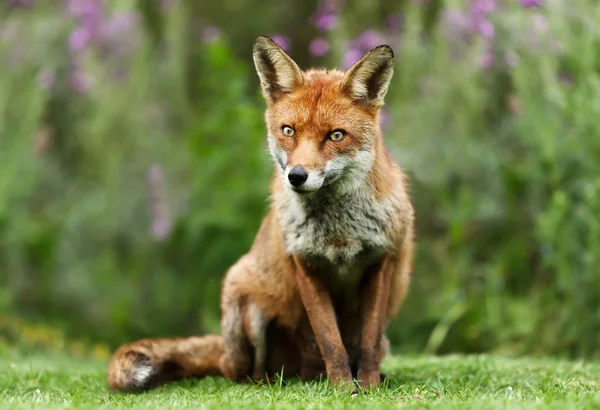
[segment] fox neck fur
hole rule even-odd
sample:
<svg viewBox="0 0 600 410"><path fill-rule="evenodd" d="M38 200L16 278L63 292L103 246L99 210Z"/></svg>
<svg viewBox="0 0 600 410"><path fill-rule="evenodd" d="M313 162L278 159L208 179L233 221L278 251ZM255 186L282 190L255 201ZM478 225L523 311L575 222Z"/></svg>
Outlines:
<svg viewBox="0 0 600 410"><path fill-rule="evenodd" d="M275 184L280 186L273 190L273 203L278 223L287 253L299 255L309 263L318 267L320 271L325 271L344 277L360 275L364 268L385 254L394 251L395 240L392 236L393 226L397 226L394 216L398 214L398 205L404 192L381 192L376 186L387 185L384 180L391 178L403 179L400 169L395 169L391 176L383 176L381 170L382 166L389 167L387 153L380 139L367 167L349 174L350 179L341 180L322 188L310 196L300 195L278 181L278 176L275 176Z"/></svg>

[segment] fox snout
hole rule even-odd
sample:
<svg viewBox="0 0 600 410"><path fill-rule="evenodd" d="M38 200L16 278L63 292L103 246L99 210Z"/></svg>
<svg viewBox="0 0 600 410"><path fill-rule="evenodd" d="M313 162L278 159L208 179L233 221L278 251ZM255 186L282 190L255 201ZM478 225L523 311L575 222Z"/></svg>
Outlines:
<svg viewBox="0 0 600 410"><path fill-rule="evenodd" d="M288 180L294 187L298 187L304 184L308 178L308 173L301 165L297 165L291 169L288 174Z"/></svg>
<svg viewBox="0 0 600 410"><path fill-rule="evenodd" d="M284 177L290 188L296 192L306 194L314 192L321 188L324 182L324 173L317 169L308 169L299 164L291 167L289 164L286 168Z"/></svg>

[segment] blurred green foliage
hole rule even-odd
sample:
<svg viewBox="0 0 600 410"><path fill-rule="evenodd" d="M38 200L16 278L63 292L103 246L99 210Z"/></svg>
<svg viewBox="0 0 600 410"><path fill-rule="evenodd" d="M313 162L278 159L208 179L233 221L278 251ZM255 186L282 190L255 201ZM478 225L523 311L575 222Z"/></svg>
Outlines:
<svg viewBox="0 0 600 410"><path fill-rule="evenodd" d="M105 16L130 16L115 34L77 44L78 15L50 2L0 8L0 311L63 328L68 336L116 345L139 337L194 334L219 331L219 288L225 270L248 249L267 207L271 164L266 151L262 101L249 52L255 35L284 33L291 41L290 54L302 65L340 66L352 47L348 41L373 29L397 50L397 70L386 101L386 140L395 157L410 175L412 196L417 212L418 247L412 290L401 315L389 332L395 348L404 351L548 353L590 357L600 355L600 155L599 3L593 0L547 1L542 8L524 8L514 1L495 5L485 20L494 26L493 39L463 26L475 2L348 1L337 13L337 26L323 33L308 22L319 3L259 1L194 2L106 1ZM331 49L322 57L310 52L309 44L316 35L326 38ZM385 31L386 18L402 12L399 31Z"/></svg>

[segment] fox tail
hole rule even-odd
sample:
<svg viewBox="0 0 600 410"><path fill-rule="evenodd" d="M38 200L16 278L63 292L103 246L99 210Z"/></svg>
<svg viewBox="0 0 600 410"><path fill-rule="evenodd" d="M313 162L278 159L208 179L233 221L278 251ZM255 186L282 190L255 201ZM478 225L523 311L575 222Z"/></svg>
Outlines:
<svg viewBox="0 0 600 410"><path fill-rule="evenodd" d="M107 381L110 388L119 391L125 391L147 389L175 380L187 377L197 377L211 375L223 375L220 366L221 357L223 356L224 348L222 337L218 335L208 335L199 337L177 338L143 339L120 347L114 354L109 363Z"/></svg>

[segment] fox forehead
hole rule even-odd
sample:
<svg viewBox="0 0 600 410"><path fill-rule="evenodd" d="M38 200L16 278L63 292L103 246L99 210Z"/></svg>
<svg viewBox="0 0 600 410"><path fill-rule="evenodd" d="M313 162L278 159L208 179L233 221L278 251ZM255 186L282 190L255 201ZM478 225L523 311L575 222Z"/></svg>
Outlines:
<svg viewBox="0 0 600 410"><path fill-rule="evenodd" d="M357 104L349 97L343 93L340 86L344 73L338 70L310 70L304 73L302 85L301 85L267 108L267 121L271 127L279 127L285 124L294 127L297 133L314 132L321 134L339 128L343 129L359 137L366 132L366 128L374 126L376 119L376 112L362 107Z"/></svg>

